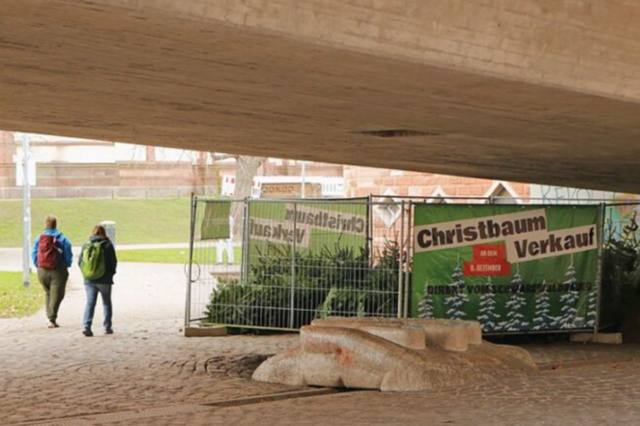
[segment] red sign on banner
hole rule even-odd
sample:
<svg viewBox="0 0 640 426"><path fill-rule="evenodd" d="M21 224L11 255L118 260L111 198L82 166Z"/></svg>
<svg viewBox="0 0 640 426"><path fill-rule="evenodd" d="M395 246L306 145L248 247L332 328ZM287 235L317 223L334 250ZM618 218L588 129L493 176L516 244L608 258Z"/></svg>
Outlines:
<svg viewBox="0 0 640 426"><path fill-rule="evenodd" d="M504 245L477 245L473 247L474 260L471 262L465 262L464 267L464 276L510 276L510 264L506 259L506 249Z"/></svg>
<svg viewBox="0 0 640 426"><path fill-rule="evenodd" d="M464 276L510 276L510 268L511 264L505 261L501 262L479 262L476 261L472 262L465 262L464 267Z"/></svg>
<svg viewBox="0 0 640 426"><path fill-rule="evenodd" d="M474 260L479 261L483 259L493 259L506 260L506 245L474 245L473 248L473 254Z"/></svg>

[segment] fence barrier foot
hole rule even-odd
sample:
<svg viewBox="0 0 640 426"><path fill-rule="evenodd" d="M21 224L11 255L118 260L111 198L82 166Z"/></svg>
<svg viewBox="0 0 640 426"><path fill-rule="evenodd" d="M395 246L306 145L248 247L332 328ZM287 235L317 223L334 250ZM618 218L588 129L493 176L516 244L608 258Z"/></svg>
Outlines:
<svg viewBox="0 0 640 426"><path fill-rule="evenodd" d="M570 342L589 343L612 344L622 344L622 333L578 333L570 335Z"/></svg>
<svg viewBox="0 0 640 426"><path fill-rule="evenodd" d="M184 337L212 337L227 336L227 327L223 326L212 326L210 327L186 327L184 330Z"/></svg>

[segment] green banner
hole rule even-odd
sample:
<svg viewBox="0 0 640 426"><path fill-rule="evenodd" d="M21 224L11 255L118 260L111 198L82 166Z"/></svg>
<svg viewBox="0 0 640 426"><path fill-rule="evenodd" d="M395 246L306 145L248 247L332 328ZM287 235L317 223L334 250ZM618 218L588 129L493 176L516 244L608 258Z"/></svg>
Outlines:
<svg viewBox="0 0 640 426"><path fill-rule="evenodd" d="M248 225L251 259L265 252L270 244L287 248L295 246L297 252L302 253L331 254L340 249L350 248L359 253L366 248L368 230L367 219L368 206L365 199L356 199L349 202L332 203L290 202L266 202L256 201L250 203Z"/></svg>
<svg viewBox="0 0 640 426"><path fill-rule="evenodd" d="M209 202L206 202L203 218L201 225L200 236L201 240L222 239L226 239L230 238L231 206L231 202L219 201L213 201Z"/></svg>
<svg viewBox="0 0 640 426"><path fill-rule="evenodd" d="M596 326L598 251L599 233L598 220L599 206L445 205L422 204L415 207L411 311L413 317L480 320L484 332L514 332L556 330L592 329Z"/></svg>

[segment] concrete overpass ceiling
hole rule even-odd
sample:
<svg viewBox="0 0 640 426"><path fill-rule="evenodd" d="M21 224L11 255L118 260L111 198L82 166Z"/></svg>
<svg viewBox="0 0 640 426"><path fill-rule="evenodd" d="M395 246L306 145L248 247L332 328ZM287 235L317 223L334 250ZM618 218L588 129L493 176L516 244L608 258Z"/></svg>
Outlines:
<svg viewBox="0 0 640 426"><path fill-rule="evenodd" d="M111 0L79 1L63 0L0 0L0 128L6 129L252 155L260 155L622 191L640 192L640 173L635 160L640 157L640 27L629 24L631 17L640 18L636 2L619 0L606 2L576 1L561 7L556 2L456 1L299 1ZM447 41L456 33L460 38L436 49L428 43ZM473 28L477 21L503 30ZM573 33L573 41L556 39Z"/></svg>

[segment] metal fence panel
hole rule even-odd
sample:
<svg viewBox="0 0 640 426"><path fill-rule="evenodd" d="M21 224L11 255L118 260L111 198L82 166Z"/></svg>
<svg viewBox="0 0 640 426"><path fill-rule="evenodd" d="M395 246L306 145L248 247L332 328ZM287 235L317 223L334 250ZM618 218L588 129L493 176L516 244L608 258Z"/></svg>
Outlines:
<svg viewBox="0 0 640 426"><path fill-rule="evenodd" d="M212 306L212 295L216 292L222 292L224 298L234 297L241 298L232 292L226 292L225 289L239 283L241 279L245 238L244 228L245 206L243 201L208 200L202 200L195 198L192 205L192 220L190 256L187 273L190 281L188 287L186 321L187 325L196 322L208 322L216 305ZM228 303L239 303L235 298Z"/></svg>
<svg viewBox="0 0 640 426"><path fill-rule="evenodd" d="M240 327L295 330L317 318L333 315L344 316L408 316L413 252L413 210L416 202L491 203L490 199L480 198L404 197L372 196L364 199L304 200L218 200L194 198L192 213L191 261L187 271L190 277L185 324L214 323ZM619 323L629 307L625 302L634 300L638 289L625 273L634 269L640 240L635 212L639 203L602 204L602 245L600 259L600 328ZM618 268L627 259L626 270L612 275L611 268Z"/></svg>
<svg viewBox="0 0 640 426"><path fill-rule="evenodd" d="M187 323L206 322L242 327L278 329L295 329L310 323L313 319L332 315L349 316L401 316L403 271L403 236L407 236L403 212L392 222L380 220L379 210L401 211L404 203L371 203L367 199L349 200L292 200L288 201L254 200L231 201L194 199L191 273ZM236 223L233 236L235 252L234 262L220 262L220 251L226 242L225 235L202 235L209 223L222 221L222 209L210 207L222 203L230 203Z"/></svg>
<svg viewBox="0 0 640 426"><path fill-rule="evenodd" d="M640 247L640 232L637 215L639 203L624 202L603 205L603 243L601 247L599 317L598 325L600 329L620 325L628 316L634 307L637 296L640 277L634 274L638 266L638 254Z"/></svg>

